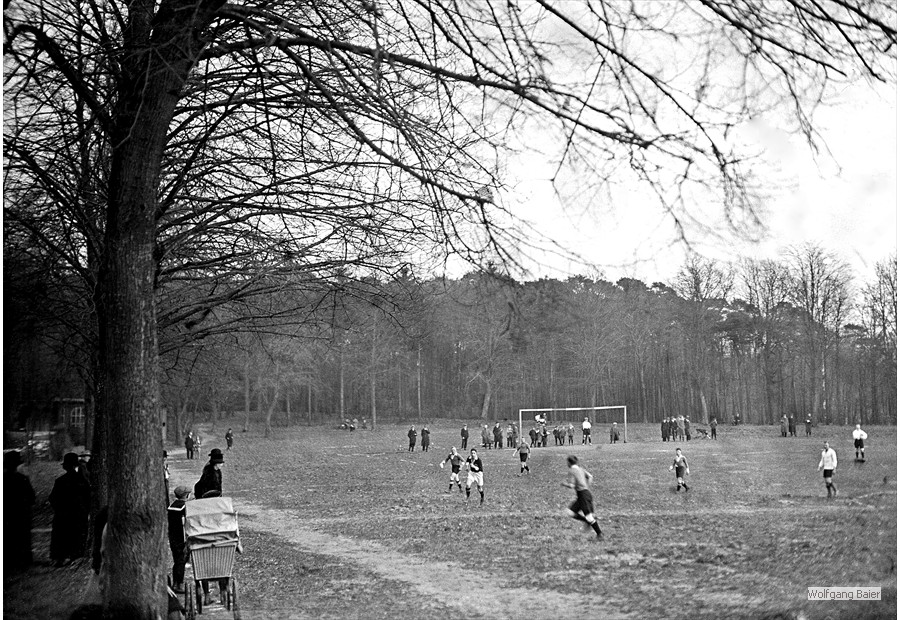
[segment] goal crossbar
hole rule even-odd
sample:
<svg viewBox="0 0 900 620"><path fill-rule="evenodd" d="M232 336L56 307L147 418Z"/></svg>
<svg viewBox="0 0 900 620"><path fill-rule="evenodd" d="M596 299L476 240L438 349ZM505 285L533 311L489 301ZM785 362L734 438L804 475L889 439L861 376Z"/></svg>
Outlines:
<svg viewBox="0 0 900 620"><path fill-rule="evenodd" d="M614 409L619 409L623 410L623 443L627 442L627 406L623 405L615 405L613 406L581 407L569 408L531 408L519 409L519 428L520 436L524 436L523 415L525 413L554 412L596 411Z"/></svg>

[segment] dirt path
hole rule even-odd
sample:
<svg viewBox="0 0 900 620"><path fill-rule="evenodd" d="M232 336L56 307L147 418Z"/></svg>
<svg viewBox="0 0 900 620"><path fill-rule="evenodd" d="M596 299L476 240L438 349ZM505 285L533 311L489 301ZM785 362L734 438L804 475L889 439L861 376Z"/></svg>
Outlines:
<svg viewBox="0 0 900 620"><path fill-rule="evenodd" d="M330 555L354 563L387 579L404 582L416 591L416 595L435 601L469 616L499 617L498 610L515 610L513 617L559 618L560 610L565 610L565 617L632 618L592 598L546 590L528 589L505 586L489 574L469 568L457 563L426 560L419 557L395 552L373 541L321 533L306 526L306 521L286 511L241 503L242 528L258 530L277 535L300 549L313 553Z"/></svg>
<svg viewBox="0 0 900 620"><path fill-rule="evenodd" d="M391 580L405 583L420 596L458 610L460 614L478 617L502 617L497 610L516 610L507 617L560 618L560 610L565 610L565 617L600 617L614 619L631 617L597 599L573 594L563 594L555 591L509 587L488 573L474 570L459 563L432 561L417 556L399 553L373 541L323 533L311 527L315 523L328 524L330 519L309 520L288 511L251 504L241 498L239 519L242 530L257 531L276 535L301 550L311 553L328 555L353 564ZM170 463L171 489L180 484L191 485L196 462L183 462ZM242 609L243 617L254 618L252 610ZM214 607L208 611L218 614L225 611Z"/></svg>

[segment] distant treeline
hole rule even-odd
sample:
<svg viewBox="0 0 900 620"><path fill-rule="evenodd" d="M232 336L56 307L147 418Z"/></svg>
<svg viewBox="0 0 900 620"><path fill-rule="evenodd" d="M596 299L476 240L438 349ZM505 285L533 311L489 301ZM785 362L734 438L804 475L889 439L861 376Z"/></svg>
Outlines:
<svg viewBox="0 0 900 620"><path fill-rule="evenodd" d="M204 317L203 327L178 325L161 332L163 401L173 435L201 420L237 410L267 420L267 425L355 418L405 420L445 418L515 419L519 408L578 407L627 404L630 422L658 422L663 416L685 415L700 423L714 416L726 423L738 415L745 424L773 424L784 414L821 423L896 424L896 258L878 264L869 283L855 284L846 265L815 246L803 246L779 261L747 261L731 267L700 259L688 260L672 283L647 283L627 278L612 282L581 277L520 282L495 272L476 272L457 279L415 279L405 272L389 283L369 282L367 287L329 286L327 294L306 298L272 292L264 309L223 305ZM15 368L59 367L20 359Z"/></svg>

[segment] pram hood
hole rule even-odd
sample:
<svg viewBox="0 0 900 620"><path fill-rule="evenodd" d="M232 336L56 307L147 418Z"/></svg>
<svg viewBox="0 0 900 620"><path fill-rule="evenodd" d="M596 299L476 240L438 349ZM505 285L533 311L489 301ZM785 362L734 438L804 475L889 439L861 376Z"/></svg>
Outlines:
<svg viewBox="0 0 900 620"><path fill-rule="evenodd" d="M185 504L186 513L184 531L189 542L235 540L238 536L238 528L237 515L233 508L232 499L227 497L217 497L213 498L201 499L189 501Z"/></svg>

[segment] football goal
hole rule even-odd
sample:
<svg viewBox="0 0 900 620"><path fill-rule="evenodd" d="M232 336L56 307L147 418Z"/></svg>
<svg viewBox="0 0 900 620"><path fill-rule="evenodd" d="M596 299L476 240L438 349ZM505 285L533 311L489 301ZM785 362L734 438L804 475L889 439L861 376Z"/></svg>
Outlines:
<svg viewBox="0 0 900 620"><path fill-rule="evenodd" d="M586 416L592 425L591 432L595 442L602 441L603 438L608 438L609 426L616 421L621 427L621 435L623 443L627 441L627 406L621 405L614 406L585 407L577 408L531 408L519 410L519 427L521 436L527 436L527 425L544 423L550 427L564 422L571 423L575 426L577 433L581 432L583 420Z"/></svg>

